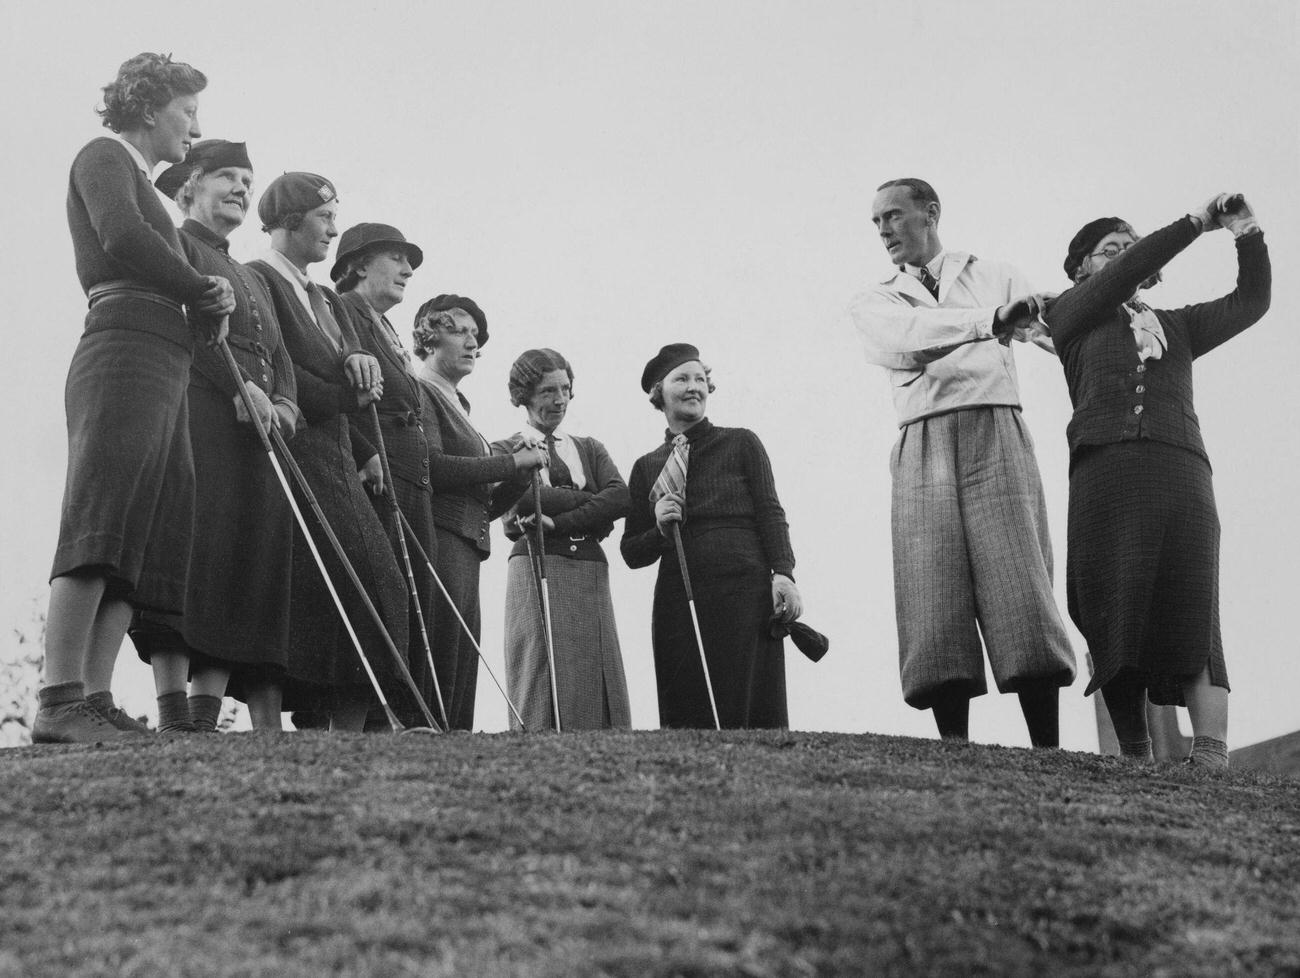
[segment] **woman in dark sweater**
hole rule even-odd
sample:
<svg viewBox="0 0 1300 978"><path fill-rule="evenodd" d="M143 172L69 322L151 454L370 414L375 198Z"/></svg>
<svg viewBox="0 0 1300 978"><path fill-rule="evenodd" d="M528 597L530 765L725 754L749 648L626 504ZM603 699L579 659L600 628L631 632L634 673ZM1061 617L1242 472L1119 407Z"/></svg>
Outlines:
<svg viewBox="0 0 1300 978"><path fill-rule="evenodd" d="M194 270L182 254L176 229L148 179L158 162L180 162L198 136L197 95L207 83L201 72L161 55L145 53L123 63L115 81L104 89L103 124L118 135L93 139L74 159L66 207L80 282L91 302L64 392L70 445L59 541L52 569L43 687L32 733L34 742L93 742L140 735L142 730L113 705L109 688L113 666L134 607L179 613L183 605L194 488L185 396L197 321L202 339L209 339L235 305L228 280ZM187 323L185 304L197 315Z"/></svg>
<svg viewBox="0 0 1300 978"><path fill-rule="evenodd" d="M622 658L609 585L607 560L600 543L628 510L628 489L604 446L594 438L572 435L561 428L572 395L573 371L567 360L553 349L535 349L524 352L513 364L509 380L510 402L527 409L528 425L522 432L493 446L512 453L528 441L545 443L548 457L540 493L560 723L562 730L630 728L630 711ZM534 539L537 515L533 493L525 493L503 519L507 536L516 541L510 556L507 581L505 656L508 688L528 730L553 728L555 723L542 614L524 533Z"/></svg>
<svg viewBox="0 0 1300 978"><path fill-rule="evenodd" d="M744 428L715 428L705 416L708 396L714 388L695 346L672 343L647 364L641 382L653 405L663 411L668 425L664 444L636 461L629 480L630 507L620 545L629 568L659 564L653 605L652 634L661 726L713 728L713 718L670 525L678 522L697 608L701 634L721 727L786 727L788 723L782 639L772 637L770 625L774 616L786 624L799 617L803 606L792 576L794 561L785 514L777 496L768 456L756 434ZM677 443L687 447L684 492L674 485L665 469Z"/></svg>
<svg viewBox="0 0 1300 978"><path fill-rule="evenodd" d="M1075 412L1067 431L1071 454L1068 529L1067 586L1070 614L1088 642L1095 670L1086 694L1101 689L1124 755L1151 759L1144 703L1187 705L1195 734L1191 762L1226 767L1228 686L1219 625L1218 577L1220 528L1213 494L1210 466L1192 403L1192 361L1249 327L1268 310L1271 286L1270 263L1262 234L1244 200L1219 195L1204 208L1140 240L1126 222L1106 217L1085 225L1071 242L1064 269L1076 284L1048 306L1045 318L1063 366ZM1232 229L1238 254L1238 288L1223 298L1174 310L1152 310L1136 299L1139 289L1159 281L1160 269L1202 233L1220 227Z"/></svg>
<svg viewBox="0 0 1300 978"><path fill-rule="evenodd" d="M455 295L440 295L422 305L415 318L414 352L423 362L418 376L426 393L424 429L429 444L433 518L437 543L436 571L460 615L478 640L480 624L479 565L490 553L489 527L492 520L512 504L526 488L528 475L546 461L545 450L524 445L511 454L497 454L469 420L469 401L458 390L459 383L472 372L488 335L486 317L474 301ZM471 730L473 725L478 667L477 654L452 610L438 605L431 646L452 729ZM505 491L492 492L499 483L506 483Z"/></svg>

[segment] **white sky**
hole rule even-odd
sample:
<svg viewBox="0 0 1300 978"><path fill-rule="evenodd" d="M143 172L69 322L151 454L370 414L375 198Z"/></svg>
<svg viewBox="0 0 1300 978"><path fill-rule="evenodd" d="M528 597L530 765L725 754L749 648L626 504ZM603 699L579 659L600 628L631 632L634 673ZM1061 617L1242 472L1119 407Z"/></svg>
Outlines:
<svg viewBox="0 0 1300 978"><path fill-rule="evenodd" d="M9 149L0 161L6 195L1 246L11 410L5 429L0 584L5 626L26 627L45 588L66 464L62 386L84 312L64 216L67 168L79 146L102 131L92 109L122 60L142 50L170 51L209 74L199 113L205 135L247 141L261 186L285 169L317 170L339 186L342 227L370 219L397 224L427 255L394 322L404 329L420 300L439 291L472 295L488 313L492 339L465 390L488 437L515 431L523 416L507 400L505 378L514 356L533 345L560 349L578 374L569 427L601 438L624 473L661 438L662 422L637 387L642 364L665 342L694 341L714 368L713 421L755 429L768 447L791 525L808 622L832 636L832 652L818 665L787 653L793 727L932 736L931 717L903 705L898 685L890 555L888 454L897 433L884 372L865 363L843 312L851 296L888 265L868 218L875 185L903 174L928 178L944 200L943 243L1019 264L1040 288L1062 289L1064 245L1085 220L1114 213L1153 230L1221 190L1245 191L1268 234L1277 277L1272 312L1257 326L1198 365L1197 398L1223 520L1222 608L1236 747L1295 730L1297 495L1297 301L1286 271L1299 228L1297 5L1290 0L1046 3L575 2L18 4L0 7L0 79ZM1063 612L1069 399L1058 363L1038 350L1017 347L1023 399L1044 475ZM657 724L649 645L650 570L627 572L617 554L618 530L607 546L636 726ZM1171 265L1152 302L1171 307L1229 292L1236 274L1230 238L1221 234L1195 244ZM974 739L1026 745L1015 699L991 694L972 705ZM484 648L499 669L505 547L483 567ZM1062 695L1063 746L1091 750L1097 737L1083 679ZM153 707L150 678L128 647L119 664L118 693L137 711ZM483 676L478 725L502 729L506 710ZM267 243L253 219L231 238L236 257L249 258Z"/></svg>

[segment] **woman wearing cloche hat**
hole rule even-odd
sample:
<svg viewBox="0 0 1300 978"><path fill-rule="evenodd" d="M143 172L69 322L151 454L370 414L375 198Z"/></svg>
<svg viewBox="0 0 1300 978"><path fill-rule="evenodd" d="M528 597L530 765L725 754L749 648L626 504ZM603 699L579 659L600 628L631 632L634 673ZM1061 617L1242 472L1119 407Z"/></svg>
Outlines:
<svg viewBox="0 0 1300 978"><path fill-rule="evenodd" d="M652 636L661 726L713 728L714 716L674 540L679 529L720 727L778 727L788 726L783 641L772 636L771 623L789 624L800 616L803 604L792 577L795 562L785 514L778 498L768 456L758 436L748 429L715 427L706 416L708 398L715 386L696 346L679 342L663 347L644 369L640 385L668 421L664 444L636 461L629 480L630 507L620 547L628 567L637 568L659 563L653 606Z"/></svg>

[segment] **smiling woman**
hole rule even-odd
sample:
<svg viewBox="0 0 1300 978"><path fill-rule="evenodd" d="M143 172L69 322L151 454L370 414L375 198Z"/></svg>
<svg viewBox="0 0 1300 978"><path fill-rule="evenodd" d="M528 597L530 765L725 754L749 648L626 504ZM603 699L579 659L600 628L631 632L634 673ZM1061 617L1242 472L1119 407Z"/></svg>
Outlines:
<svg viewBox="0 0 1300 978"><path fill-rule="evenodd" d="M788 726L783 640L772 636L773 623L789 624L800 616L803 604L792 577L794 561L785 513L778 499L768 456L757 436L747 429L714 427L706 417L708 398L715 387L696 347L685 343L666 346L646 366L641 382L653 405L664 412L668 428L664 444L636 461L629 480L630 507L620 547L628 567L637 568L660 562L654 597L652 634L661 726L713 728L715 721L724 728ZM698 612L699 650L688 604L692 590ZM687 565L690 583L683 577L682 564Z"/></svg>
<svg viewBox="0 0 1300 978"><path fill-rule="evenodd" d="M245 220L253 184L253 169L244 144L215 139L195 143L183 161L165 170L154 183L160 192L174 199L185 218L180 234L185 255L199 272L227 276L234 289L235 306L229 316L227 342L258 415L250 419L236 383L219 351L203 345L196 349L187 395L196 480L196 508L204 518L195 520L183 616L137 611L130 633L141 658L153 666L161 729L214 731L225 692L247 702L257 729L280 729L280 687L287 655L292 523L286 500L248 424L274 425L290 439L299 420L293 371L268 289L256 275L230 257L226 237Z"/></svg>
<svg viewBox="0 0 1300 978"><path fill-rule="evenodd" d="M141 735L142 729L114 706L109 689L114 663L133 608L178 613L183 607L194 500L194 474L185 401L196 329L206 336L234 306L232 289L225 277L201 274L183 256L176 230L148 180L157 162L180 162L199 133L197 96L207 84L202 72L164 56L146 52L122 64L116 80L104 89L103 123L117 135L91 140L73 162L66 206L79 276L91 304L65 386L69 456L58 548L52 570L43 690L32 733L34 742L93 742ZM196 312L188 322L183 305Z"/></svg>

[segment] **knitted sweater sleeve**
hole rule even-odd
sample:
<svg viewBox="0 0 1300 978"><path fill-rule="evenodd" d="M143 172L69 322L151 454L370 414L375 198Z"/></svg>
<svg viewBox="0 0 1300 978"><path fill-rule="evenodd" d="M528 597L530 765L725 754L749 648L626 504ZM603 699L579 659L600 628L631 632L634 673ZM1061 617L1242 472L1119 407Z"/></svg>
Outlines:
<svg viewBox="0 0 1300 978"><path fill-rule="evenodd" d="M761 542L770 568L773 572L792 577L795 564L785 512L778 498L769 457L759 437L746 429L739 429L746 442L742 457L747 481L754 508L754 517Z"/></svg>
<svg viewBox="0 0 1300 978"><path fill-rule="evenodd" d="M1193 357L1200 357L1253 325L1267 312L1271 302L1271 263L1262 232L1255 232L1237 239L1238 274L1236 287L1233 292L1218 299L1170 311L1168 315L1182 320L1188 335Z"/></svg>
<svg viewBox="0 0 1300 978"><path fill-rule="evenodd" d="M670 542L659 533L655 521L653 508L648 500L653 480L659 473L650 474L650 456L642 456L634 465L628 481L629 506L620 545L620 551L627 566L634 569L651 565L672 548Z"/></svg>
<svg viewBox="0 0 1300 978"><path fill-rule="evenodd" d="M84 206L91 225L106 255L141 281L155 286L168 295L182 302L197 301L207 290L207 281L143 214L139 199L138 169L124 148L111 139L96 139L86 146L74 161L71 174L72 187Z"/></svg>

